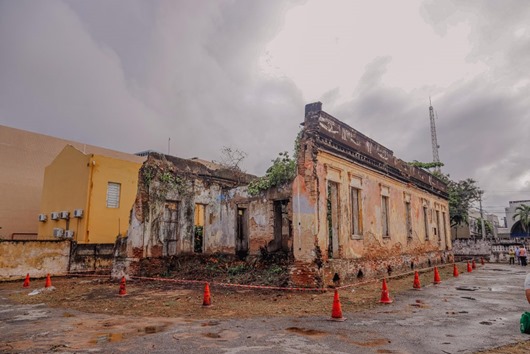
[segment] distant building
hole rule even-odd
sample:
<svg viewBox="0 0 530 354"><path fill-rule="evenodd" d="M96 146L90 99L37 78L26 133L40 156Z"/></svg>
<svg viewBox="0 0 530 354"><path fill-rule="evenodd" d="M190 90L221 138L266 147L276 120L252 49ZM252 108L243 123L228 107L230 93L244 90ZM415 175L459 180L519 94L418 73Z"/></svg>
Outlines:
<svg viewBox="0 0 530 354"><path fill-rule="evenodd" d="M514 220L514 216L516 213L516 208L524 204L530 206L530 200L519 200L517 201L509 201L509 207L505 208L507 225L506 226L510 232L510 237L524 237L528 235L520 226L519 222L516 220Z"/></svg>
<svg viewBox="0 0 530 354"><path fill-rule="evenodd" d="M482 238L482 227L480 211L476 210L469 211L469 217L467 223L462 224L451 228L451 236L453 240L458 239L475 239ZM487 223L485 226L486 238L490 238L494 239L499 238L499 220L497 215L493 214L484 213L484 218Z"/></svg>
<svg viewBox="0 0 530 354"><path fill-rule="evenodd" d="M38 239L69 238L79 243L114 243L117 236L125 234L128 228L130 211L136 196L138 181L138 172L145 158L133 155L123 154L120 159L99 154L86 154L68 144L45 170L39 218Z"/></svg>
<svg viewBox="0 0 530 354"><path fill-rule="evenodd" d="M95 146L53 137L0 125L0 194L1 198L0 209L0 239L33 239L37 237L39 227L38 216L41 204L42 189L45 167L49 165L68 144L87 154L101 154L108 157L119 158L132 155Z"/></svg>

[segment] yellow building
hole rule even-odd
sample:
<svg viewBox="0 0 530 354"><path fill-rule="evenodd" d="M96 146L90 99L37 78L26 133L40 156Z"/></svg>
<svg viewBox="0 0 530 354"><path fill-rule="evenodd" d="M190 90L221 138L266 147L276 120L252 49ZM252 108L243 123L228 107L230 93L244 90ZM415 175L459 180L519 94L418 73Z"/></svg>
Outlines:
<svg viewBox="0 0 530 354"><path fill-rule="evenodd" d="M45 170L39 218L38 239L69 238L79 243L113 243L118 235L124 235L128 228L130 211L136 196L138 180L138 172L145 157L124 154L119 158L111 157L100 154L86 154L68 144Z"/></svg>

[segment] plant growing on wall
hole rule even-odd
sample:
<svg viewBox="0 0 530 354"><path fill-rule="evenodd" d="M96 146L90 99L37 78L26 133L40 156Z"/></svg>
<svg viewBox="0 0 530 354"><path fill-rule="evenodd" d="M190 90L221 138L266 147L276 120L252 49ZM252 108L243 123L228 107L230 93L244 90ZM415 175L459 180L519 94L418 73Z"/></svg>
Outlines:
<svg viewBox="0 0 530 354"><path fill-rule="evenodd" d="M432 168L442 167L445 165L441 162L420 162L416 160L413 161L408 163L409 165L421 168L428 170Z"/></svg>
<svg viewBox="0 0 530 354"><path fill-rule="evenodd" d="M255 196L272 187L279 186L292 181L296 175L296 160L290 157L288 151L280 152L278 157L274 160L272 166L267 169L265 176L259 178L251 182L248 186L248 192L251 196Z"/></svg>
<svg viewBox="0 0 530 354"><path fill-rule="evenodd" d="M203 232L204 230L203 226L197 225L195 226L194 227L194 252L198 253L202 253L203 236Z"/></svg>
<svg viewBox="0 0 530 354"><path fill-rule="evenodd" d="M185 193L186 189L186 185L185 181L182 177L178 176L167 166L166 169L151 165L144 165L141 170L141 177L148 191L149 195L157 200L165 200L167 194L171 191L175 191L179 194Z"/></svg>

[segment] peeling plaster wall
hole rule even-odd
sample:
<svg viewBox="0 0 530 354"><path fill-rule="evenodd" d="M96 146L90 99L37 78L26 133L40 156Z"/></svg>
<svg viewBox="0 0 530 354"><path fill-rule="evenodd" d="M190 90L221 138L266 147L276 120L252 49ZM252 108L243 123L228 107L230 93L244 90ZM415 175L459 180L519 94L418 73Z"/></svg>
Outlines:
<svg viewBox="0 0 530 354"><path fill-rule="evenodd" d="M247 192L246 185L252 178L248 175L230 176L221 171L213 170L197 162L157 154L149 157L140 171L138 193L131 214L131 220L126 240L126 247L120 248L112 272L117 276L123 273L132 274L140 272L141 260L151 258L153 264L158 262L163 269L164 260L156 261L155 258L167 258L187 254L210 254L217 253L236 254L238 208L245 209L248 229L248 255L258 255L262 247L267 248L268 244L274 240L274 200L290 198L290 186L284 190L274 189L258 197L250 197ZM197 204L204 206L203 248L201 253L196 253L194 247L195 208ZM174 208L173 226L168 226L168 208ZM168 186L164 181L169 179L168 175L175 176L178 182Z"/></svg>
<svg viewBox="0 0 530 354"><path fill-rule="evenodd" d="M318 181L319 188L317 237L321 250L327 250L328 246L327 209L327 183L331 181L337 183L339 187L339 210L338 214L339 230L339 254L334 258L357 258L381 255L388 256L409 252L422 252L438 250L446 250L450 248L450 235L448 221L448 206L445 200L414 187L336 157L326 152L320 152L318 157L317 172L320 177ZM363 229L361 235L354 235L352 231L352 211L350 193L353 179L360 182L361 198L362 220ZM383 236L382 207L382 188L387 188L389 203L388 218L389 236ZM405 198L407 194L411 207L412 237L408 238L405 214ZM425 202L428 207L428 234L426 236L423 215L423 206ZM440 220L440 233L437 229L436 216L437 209L441 220L444 213L447 219L445 224Z"/></svg>
<svg viewBox="0 0 530 354"><path fill-rule="evenodd" d="M54 275L62 275L67 274L70 250L70 241L53 241L49 240L34 241L0 241L0 281L22 279L29 273L31 277L45 277L47 273Z"/></svg>
<svg viewBox="0 0 530 354"><path fill-rule="evenodd" d="M374 276L386 270L389 265L392 269L410 269L410 264L426 264L446 261L451 255L451 245L447 194L445 185L427 172L413 167L394 157L392 151L365 136L321 110L321 103L306 105L306 117L299 149L298 172L293 184L292 194L294 230L294 258L299 261L292 269L293 282L302 285L329 285L336 272L341 279L354 279L360 269L364 275ZM328 187L331 182L337 189L337 196L331 217L334 233L332 258L328 250L330 235L328 220ZM359 190L361 232L354 234L352 227L353 213L351 191L352 187ZM388 199L388 236L383 233L382 196ZM406 213L406 201L410 203L411 214L409 234ZM424 207L427 208L427 226L425 226ZM316 268L307 267L307 263L315 264Z"/></svg>

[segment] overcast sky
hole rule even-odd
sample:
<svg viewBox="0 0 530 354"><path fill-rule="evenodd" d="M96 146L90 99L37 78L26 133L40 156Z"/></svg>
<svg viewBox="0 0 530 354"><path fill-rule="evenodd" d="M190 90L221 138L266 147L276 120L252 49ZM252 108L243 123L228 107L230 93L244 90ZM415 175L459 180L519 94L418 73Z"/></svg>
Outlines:
<svg viewBox="0 0 530 354"><path fill-rule="evenodd" d="M248 152L243 168L261 176L279 151L290 150L304 116L304 104L320 100L324 110L390 149L402 160L433 161L429 121L429 96L438 115L437 126L440 159L446 164L442 170L454 179L476 178L484 192L486 210L502 213L509 200L530 199L530 7L526 1L333 1L283 1L263 0L191 1L113 0L54 1L0 0L0 124L132 153L148 149L166 152L171 137L171 155L219 160L223 145Z"/></svg>

